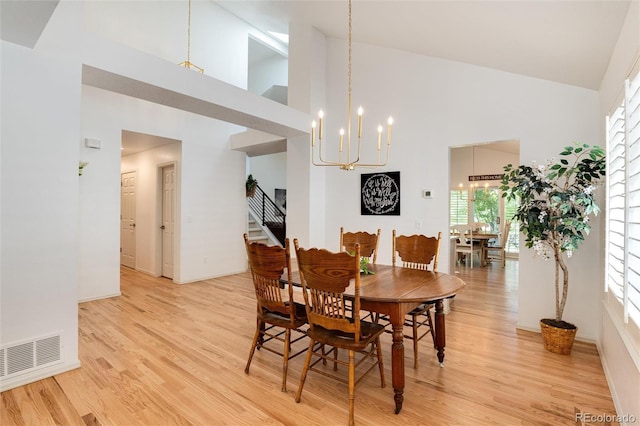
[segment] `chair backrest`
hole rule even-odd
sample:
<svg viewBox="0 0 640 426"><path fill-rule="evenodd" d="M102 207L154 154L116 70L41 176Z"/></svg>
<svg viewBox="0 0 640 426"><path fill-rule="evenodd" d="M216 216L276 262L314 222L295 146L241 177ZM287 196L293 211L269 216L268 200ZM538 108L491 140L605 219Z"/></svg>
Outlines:
<svg viewBox="0 0 640 426"><path fill-rule="evenodd" d="M431 270L435 271L437 267L440 242L441 238L441 232L438 232L437 237L428 237L424 235L414 235L408 236L400 235L396 236L396 230L394 229L392 235L393 246L392 257L392 264L396 266L396 255L400 258L403 267L415 269L428 270L431 263L433 265Z"/></svg>
<svg viewBox="0 0 640 426"><path fill-rule="evenodd" d="M340 250L352 253L354 252L354 247L357 242L360 246L360 250L361 256L369 258L371 263L375 264L377 257L377 250L381 232L381 229L378 229L376 234L369 233L361 231L355 232L344 232L344 228L340 227Z"/></svg>
<svg viewBox="0 0 640 426"><path fill-rule="evenodd" d="M293 292L291 267L290 246L289 239L285 239L285 247L275 246L269 246L259 242L250 242L245 232L244 237L248 260L257 299L259 313L264 309L290 316L292 322L295 317L295 307L293 301ZM288 301L283 298L282 280L285 268L287 272L288 288Z"/></svg>
<svg viewBox="0 0 640 426"><path fill-rule="evenodd" d="M474 222L469 225L472 225L474 232L481 232L490 231L491 227L489 223L481 222Z"/></svg>
<svg viewBox="0 0 640 426"><path fill-rule="evenodd" d="M460 224L452 226L452 229L455 228L455 232L458 236L457 246L472 246L472 241L473 235L475 228L475 224L473 223L471 224Z"/></svg>
<svg viewBox="0 0 640 426"><path fill-rule="evenodd" d="M354 245L355 256L345 252L334 253L324 249L313 248L307 249L301 248L296 238L294 243L307 314L310 328L319 327L331 330L337 330L352 335L356 341L360 341L360 321L359 317L360 305L359 293L360 289L360 251L359 244ZM354 294L352 309L348 309L344 293L353 279L355 295Z"/></svg>
<svg viewBox="0 0 640 426"><path fill-rule="evenodd" d="M507 243L510 230L512 222L510 220L506 220L503 227L502 231L500 235L500 240L499 245L506 248Z"/></svg>

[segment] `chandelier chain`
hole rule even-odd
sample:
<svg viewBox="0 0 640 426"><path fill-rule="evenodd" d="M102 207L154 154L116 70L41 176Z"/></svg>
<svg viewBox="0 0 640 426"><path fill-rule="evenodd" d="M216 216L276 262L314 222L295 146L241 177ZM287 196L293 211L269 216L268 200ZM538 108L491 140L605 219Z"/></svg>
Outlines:
<svg viewBox="0 0 640 426"><path fill-rule="evenodd" d="M189 0L188 3L188 17L187 36L188 40L187 47L187 62L191 63L190 62L190 43L191 23L191 0Z"/></svg>
<svg viewBox="0 0 640 426"><path fill-rule="evenodd" d="M188 0L188 11L187 34L187 57L186 61L181 62L179 65L189 69L194 69L201 73L204 73L204 69L199 67L192 63L190 61L191 28L191 0Z"/></svg>
<svg viewBox="0 0 640 426"><path fill-rule="evenodd" d="M386 158L381 157L382 139L382 135L383 129L382 124L378 126L377 149L377 161L368 163L360 162L361 143L363 123L363 108L359 107L357 111L357 138L355 155L352 155L352 145L351 135L352 123L351 123L352 111L352 0L348 0L348 92L347 117L346 136L344 129L340 129L337 161L326 160L323 155L323 129L324 113L321 109L318 114L319 121L317 124L315 120L311 123L311 156L312 164L318 166L336 166L344 170L354 170L358 167L381 167L387 165L389 158L389 150L391 138L391 132L393 121L392 117L389 116L386 141ZM318 131L318 160L317 163L315 157L316 139L316 127ZM346 161L343 160L343 151L346 147Z"/></svg>
<svg viewBox="0 0 640 426"><path fill-rule="evenodd" d="M352 98L352 4L351 0L349 0L348 3L348 103L347 126L347 138L348 142L347 147L347 155L350 160L351 156L351 120Z"/></svg>
<svg viewBox="0 0 640 426"><path fill-rule="evenodd" d="M351 109L351 104L352 82L352 11L351 0L349 0L348 9L348 86L349 108L349 112Z"/></svg>

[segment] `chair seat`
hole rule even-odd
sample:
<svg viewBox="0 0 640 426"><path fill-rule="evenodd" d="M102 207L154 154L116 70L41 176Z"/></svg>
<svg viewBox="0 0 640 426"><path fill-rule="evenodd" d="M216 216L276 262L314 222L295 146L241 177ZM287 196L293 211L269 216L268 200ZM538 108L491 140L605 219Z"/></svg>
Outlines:
<svg viewBox="0 0 640 426"><path fill-rule="evenodd" d="M256 317L256 327L248 359L245 368L245 373L249 374L251 363L256 350L262 349L282 357L282 380L281 391L286 392L287 373L289 360L304 352L304 350L291 353L291 345L306 337L306 332L301 328L307 323L306 310L305 306L294 302L291 278L291 267L290 244L289 239L285 239L285 247L271 246L258 242L250 241L249 236L246 232L243 237L245 242L249 267L251 274L257 302ZM287 279L283 281L281 277L287 270ZM278 349L276 342L283 344L282 349ZM296 337L292 338L294 332Z"/></svg>
<svg viewBox="0 0 640 426"><path fill-rule="evenodd" d="M315 326L307 331L307 335L312 339L321 343L347 350L362 350L372 343L378 337L385 331L384 325L361 321L361 337L358 343L356 342L352 333L339 333L334 330L328 330L318 326Z"/></svg>
<svg viewBox="0 0 640 426"><path fill-rule="evenodd" d="M265 311L258 316L265 322L271 323L280 327L289 328L298 328L303 325L307 323L307 318L304 304L294 303L295 309L295 318L293 323L292 323L288 314L281 313L276 311Z"/></svg>
<svg viewBox="0 0 640 426"><path fill-rule="evenodd" d="M417 315L421 314L432 307L435 304L430 302L426 302L421 304L416 308L409 312L409 315Z"/></svg>

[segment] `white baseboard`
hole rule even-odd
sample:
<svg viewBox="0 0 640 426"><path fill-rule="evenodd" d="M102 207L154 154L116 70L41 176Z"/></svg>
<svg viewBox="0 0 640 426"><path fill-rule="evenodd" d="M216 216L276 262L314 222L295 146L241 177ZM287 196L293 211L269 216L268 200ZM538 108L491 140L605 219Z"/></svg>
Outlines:
<svg viewBox="0 0 640 426"><path fill-rule="evenodd" d="M78 303L82 303L97 300L106 299L108 298L121 296L121 292L117 292L117 293L110 294L99 296L92 297L81 299L78 300Z"/></svg>
<svg viewBox="0 0 640 426"><path fill-rule="evenodd" d="M247 269L242 269L244 270L233 271L215 275L211 276L203 277L195 279L185 281L177 282L174 283L178 284L187 284L201 281L205 281L211 279L233 275L247 272Z"/></svg>
<svg viewBox="0 0 640 426"><path fill-rule="evenodd" d="M516 329L526 331L533 332L541 335L541 331L539 327L538 328L528 327L529 326L516 325ZM597 345L597 341L591 339L587 339L582 337L576 336L575 341Z"/></svg>
<svg viewBox="0 0 640 426"><path fill-rule="evenodd" d="M23 375L19 375L5 379L0 379L0 393L14 388L32 383L36 381L45 379L53 376L59 374L79 368L80 368L80 360L74 360L76 361L53 365L49 367L35 370Z"/></svg>

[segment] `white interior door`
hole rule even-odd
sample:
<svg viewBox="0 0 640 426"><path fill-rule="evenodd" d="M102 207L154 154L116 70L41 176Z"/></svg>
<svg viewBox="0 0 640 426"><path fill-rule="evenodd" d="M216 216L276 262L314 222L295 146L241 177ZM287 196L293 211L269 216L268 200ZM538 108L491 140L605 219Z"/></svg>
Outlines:
<svg viewBox="0 0 640 426"><path fill-rule="evenodd" d="M174 270L174 223L175 201L175 173L174 166L169 166L162 169L163 182L162 189L162 245L162 276L169 278L173 278Z"/></svg>
<svg viewBox="0 0 640 426"><path fill-rule="evenodd" d="M135 219L136 215L136 172L121 173L121 264L134 269L136 265L135 253L136 239Z"/></svg>

